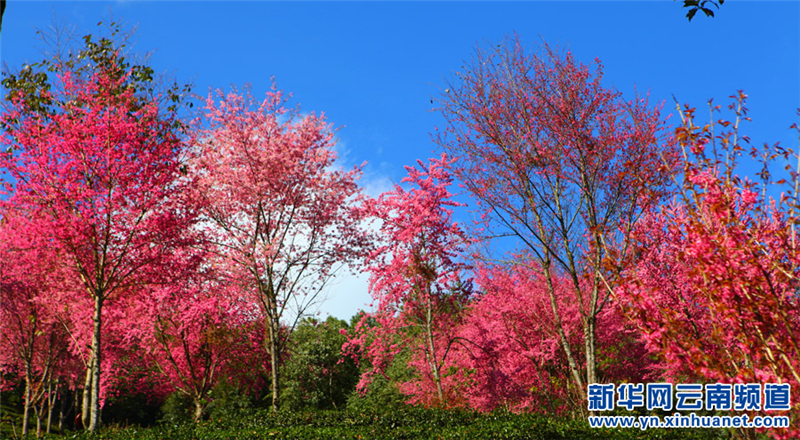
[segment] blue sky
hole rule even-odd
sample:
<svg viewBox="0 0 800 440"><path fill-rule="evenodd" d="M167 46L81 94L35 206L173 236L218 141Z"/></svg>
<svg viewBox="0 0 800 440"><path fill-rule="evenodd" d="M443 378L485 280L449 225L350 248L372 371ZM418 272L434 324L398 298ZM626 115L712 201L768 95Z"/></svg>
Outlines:
<svg viewBox="0 0 800 440"><path fill-rule="evenodd" d="M343 162L350 165L368 161L363 184L374 195L405 176L404 166L435 155L429 133L441 122L430 101L479 43L497 42L513 31L530 45L541 40L567 47L585 64L597 57L605 64L604 82L632 98L634 89L651 94L651 102L665 102L666 113L673 113L672 94L681 102L702 108L711 97L720 104L741 88L748 94L751 123L743 128L756 144L780 142L787 146L798 146L797 134L787 128L798 120L796 109L800 107L800 2L726 1L713 20L700 15L688 23L680 1L560 2L168 2L143 1L91 2L23 2L12 0L7 5L0 37L0 59L12 69L41 59L34 29L48 27L55 19L75 25L79 35L97 32L96 22L108 19L110 7L115 19L139 27L134 41L141 52L155 50L150 63L158 71L170 71L179 82L193 82L195 92L204 95L211 89L251 84L255 96L263 96L274 76L277 86L293 95L304 111L324 112L337 128ZM346 279L332 289L320 312L347 319L370 300L363 279Z"/></svg>

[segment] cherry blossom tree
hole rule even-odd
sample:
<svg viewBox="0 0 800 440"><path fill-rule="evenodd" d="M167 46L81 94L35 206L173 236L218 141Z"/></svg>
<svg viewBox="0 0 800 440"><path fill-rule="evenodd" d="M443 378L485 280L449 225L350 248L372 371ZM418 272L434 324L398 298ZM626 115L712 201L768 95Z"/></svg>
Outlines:
<svg viewBox="0 0 800 440"><path fill-rule="evenodd" d="M470 407L482 411L490 411L498 408L518 412L537 412L555 415L577 410L582 404L573 391L568 362L557 332L546 281L535 261L525 254L515 256L515 264L495 265L480 264L476 270L476 289L481 293L471 305L458 330L458 349L453 364L469 373L469 381L462 391ZM605 382L640 382L652 372L653 362L647 362L648 354L635 329L627 325L617 307L606 307L599 322L597 334L600 350L598 354L598 380ZM553 274L558 310L563 312L562 326L570 343L577 346L581 344L583 336L578 305L572 299L570 281L564 274ZM580 355L577 360L582 365L586 360Z"/></svg>
<svg viewBox="0 0 800 440"><path fill-rule="evenodd" d="M630 256L630 234L636 220L662 199L670 182L670 167L677 158L673 142L664 139L659 110L652 108L644 98L626 102L619 92L602 86L603 67L598 60L592 68L577 61L572 55L543 44L537 53L526 52L517 36L485 51L478 49L471 63L461 70L441 97L441 111L447 124L437 138L440 145L457 159L452 168L484 212L486 238L510 236L535 260L549 293L554 326L566 356L577 396L585 396L585 383L597 383L597 323L611 300L610 292ZM570 340L565 325L566 313L580 314L585 367L581 366L574 341ZM570 283L571 302L577 304L571 313L560 306L555 273L563 274Z"/></svg>
<svg viewBox="0 0 800 440"><path fill-rule="evenodd" d="M175 182L179 171L182 144L177 132L174 112L164 110L145 92L149 69L128 64L107 39L97 43L87 36L85 50L75 54L72 63L28 66L17 76L7 77L3 82L9 90L6 107L0 119L3 127L2 146L7 152L0 159L4 177L6 196L0 202L3 210L20 209L29 214L28 233L44 237L47 244L63 254L71 273L82 285L83 295L80 301L93 303L91 357L87 374L90 419L88 428L93 431L100 425L100 397L104 306L109 300L147 282L149 277L158 272L157 266L167 255L187 223L186 211L174 195L179 192Z"/></svg>
<svg viewBox="0 0 800 440"><path fill-rule="evenodd" d="M140 356L146 364L155 368L169 391L175 390L190 398L194 406L193 416L196 423L201 420L210 402L209 393L221 380L235 375L231 368L232 361L247 359L251 367L257 366L256 356L263 355L263 350L251 345L248 331L256 327L247 324L257 319L259 313L236 286L220 282L225 279L215 268L215 258L199 250L186 248L173 255L172 271L166 283L146 287L147 291L135 296L135 302L128 308L130 312L125 322L125 336L129 344L141 347Z"/></svg>
<svg viewBox="0 0 800 440"><path fill-rule="evenodd" d="M668 376L692 378L699 381L727 383L785 383L796 389L800 384L800 307L797 295L800 277L800 265L796 227L798 220L798 169L788 164L789 178L775 181L769 169L783 159L797 160L797 153L779 146L747 149L749 139L739 133L740 125L748 119L744 95L741 91L729 108L735 113L735 121L717 120L698 126L692 108L682 110L683 125L677 129L677 137L687 159L684 165L680 194L674 201L640 223L636 229L637 251L642 256L617 294L629 315L642 330L648 343L663 358ZM748 152L762 163L762 169L756 179L736 176L742 154ZM796 427L800 399L792 392L790 417L794 428L771 432L777 438L795 438L800 432ZM712 106L712 115L721 109Z"/></svg>
<svg viewBox="0 0 800 440"><path fill-rule="evenodd" d="M447 189L453 181L446 169L454 160L443 154L440 159L432 159L427 165L419 161L419 168L407 166L408 176L401 182L411 184L409 191L397 184L393 191L381 195L374 207L375 215L382 220L380 235L382 241L370 258L370 291L377 304L377 312L364 316L362 321L374 318L375 325L368 327L361 323L346 350L355 350L370 358L373 369L365 373L359 386L363 390L374 374L381 373L401 349L409 346L413 351L410 366L417 370L418 380L401 385L401 391L412 396L411 402L448 407L455 396L452 389L447 391L446 383L455 383L455 378L447 378L445 366L455 341L455 329L463 306L469 298L472 283L464 277L466 266L459 259L469 241L460 226L452 220L452 207L463 206L451 199L452 195Z"/></svg>
<svg viewBox="0 0 800 440"><path fill-rule="evenodd" d="M196 156L190 167L190 174L196 181L196 196L204 208L202 224L212 243L211 249L225 261L228 280L249 293L266 321L268 351L271 369L272 405L277 411L280 386L280 365L287 346L287 336L308 309L320 299L324 288L337 270L361 257L368 241L359 226L360 215L358 208L362 198L356 182L360 172L357 167L349 171L336 170L333 132L322 116L311 114L303 116L286 108L284 94L274 89L260 102L234 92L207 98L205 126L196 129Z"/></svg>
<svg viewBox="0 0 800 440"><path fill-rule="evenodd" d="M45 407L53 408L53 386L63 372L62 368L67 362L69 341L67 333L54 309L48 305L47 297L54 294L54 289L68 287L58 275L58 269L54 262L59 257L34 237L28 237L20 230L26 226L24 220L9 213L4 213L0 229L0 298L2 322L0 329L0 372L14 374L25 382L22 434L27 435L29 431L30 411L35 409L37 422L37 435L40 434Z"/></svg>

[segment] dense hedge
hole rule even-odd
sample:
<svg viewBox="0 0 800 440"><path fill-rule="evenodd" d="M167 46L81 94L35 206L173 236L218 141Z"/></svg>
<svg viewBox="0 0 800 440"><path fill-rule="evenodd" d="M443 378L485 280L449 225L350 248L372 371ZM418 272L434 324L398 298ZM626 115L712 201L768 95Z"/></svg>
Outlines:
<svg viewBox="0 0 800 440"><path fill-rule="evenodd" d="M483 415L470 412L410 408L386 413L345 411L282 412L275 414L267 410L252 410L222 419L206 421L196 425L190 423L178 424L167 423L151 428L132 427L115 430L105 429L94 435L82 433L67 436L67 438L120 440L137 439L145 440L254 439L487 439L717 439L729 438L727 431L708 429L658 429L643 431L636 429L591 429L585 421L573 421L536 416L502 413Z"/></svg>

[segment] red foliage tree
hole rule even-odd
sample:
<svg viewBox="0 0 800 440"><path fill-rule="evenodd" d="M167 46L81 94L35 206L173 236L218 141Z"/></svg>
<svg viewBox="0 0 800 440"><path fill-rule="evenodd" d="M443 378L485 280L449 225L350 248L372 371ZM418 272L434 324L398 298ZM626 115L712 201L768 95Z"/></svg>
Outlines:
<svg viewBox="0 0 800 440"><path fill-rule="evenodd" d="M471 306L458 330L459 346L454 364L468 373L469 381L463 389L469 406L483 412L500 408L513 411L559 414L578 409L582 404L570 390L575 385L571 383L568 362L557 332L546 281L539 268L526 255L518 255L512 265L480 265L477 270L476 288L482 293ZM604 308L597 331L598 345L603 348L598 353L598 381L628 381L639 382L651 372L644 345L632 328L627 328L617 307ZM572 299L570 279L562 274L553 274L558 310L563 311L561 325L570 344L580 345L583 337L578 306ZM576 360L583 365L585 359L580 355Z"/></svg>
<svg viewBox="0 0 800 440"><path fill-rule="evenodd" d="M408 176L402 181L413 186L407 191L397 184L393 191L381 195L374 208L375 214L382 222L380 231L381 243L370 258L370 291L378 306L375 313L363 317L357 336L350 340L345 350L357 349L370 359L373 369L366 372L359 386L363 389L375 373L382 373L393 357L405 346L413 350L410 366L416 370L418 377L416 381L401 385L401 391L412 396L411 402L440 406L453 405L457 397L455 390L458 381L453 377L448 378L446 366L449 354L454 347L456 326L461 309L469 297L471 283L464 279L465 265L458 259L468 242L464 232L452 219L452 207L462 205L452 200L448 188L453 180L445 168L453 163L445 154L439 159L432 159L427 166L419 162L420 169L407 166ZM362 323L369 318L374 318L377 324L368 330Z"/></svg>
<svg viewBox="0 0 800 440"><path fill-rule="evenodd" d="M144 361L156 368L170 389L183 393L191 399L194 406L193 416L196 423L201 420L208 405L210 392L222 379L236 375L231 369L232 361L248 359L251 366L257 365L256 355L263 355L263 350L250 344L249 330L255 328L251 323L259 314L234 286L226 286L218 281L221 277L210 268L200 269L191 264L188 270L182 271L178 280L160 287L153 288L141 295L132 307L126 337L132 339L142 348Z"/></svg>
<svg viewBox="0 0 800 440"><path fill-rule="evenodd" d="M778 195L781 181L773 182L768 167L780 156L797 158L797 153L781 148L749 151L765 165L759 175L761 183L733 174L749 140L738 133L740 122L747 120L744 95L740 93L730 107L736 114L735 122L712 121L703 126L695 125L693 109L683 111L684 123L676 132L687 159L684 168L680 195L676 200L638 226L636 235L641 261L631 272L629 282L620 288L618 296L646 336L648 344L663 357L669 376L705 382L738 383L788 383L795 391L800 384L800 305L797 294L800 283L800 255L796 227L798 223L798 176L796 168L788 180L793 188ZM772 431L776 438L796 438L800 433L797 428L800 400L793 391L791 406L792 429ZM744 436L755 436L750 430Z"/></svg>
<svg viewBox="0 0 800 440"><path fill-rule="evenodd" d="M80 301L91 302L93 307L90 369L87 374L90 395L89 430L97 429L100 419L100 391L103 360L103 310L107 301L128 291L131 286L143 284L158 271L155 267L167 255L179 231L185 227L184 214L175 198L181 143L175 131L174 113L164 114L155 100L138 89L143 71L124 62L107 40L97 45L87 38L92 68L79 68L70 63L48 68L55 76L48 84L46 72L32 75L29 67L22 74L37 81L25 84L13 81L24 78L7 78L3 83L10 88L7 107L1 118L4 129L1 146L12 153L1 156L0 165L5 172L8 194L0 203L4 210L19 209L29 214L28 233L40 236L63 256L74 277L80 280L84 293Z"/></svg>
<svg viewBox="0 0 800 440"><path fill-rule="evenodd" d="M211 251L220 256L229 280L251 295L266 320L267 340L271 371L272 405L277 411L280 386L280 365L287 346L287 336L309 307L317 302L324 287L338 269L359 257L368 242L359 227L360 214L356 208L362 196L356 182L360 170L333 170L335 159L333 132L323 117L312 114L302 117L284 108L285 100L281 92L273 91L259 104L250 97L236 94L220 95L219 103L210 96L207 101L206 127L197 129L196 157L191 164L190 174L196 180L196 196L203 207L203 224L212 244ZM285 329L283 319L289 320Z"/></svg>
<svg viewBox="0 0 800 440"><path fill-rule="evenodd" d="M445 131L438 138L440 145L458 159L452 169L484 210L488 234L515 237L535 262L545 282L554 319L553 324L568 363L577 397L585 398L585 383L597 383L597 323L611 300L609 293L630 255L630 232L637 218L661 200L670 181L669 167L677 157L673 143L662 140L662 123L658 110L650 107L645 99L624 101L619 92L602 87L602 67L598 60L594 69L577 62L570 53L563 54L545 45L538 54L527 54L516 37L485 52L478 50L472 63L456 74L455 82L441 95L441 111L447 122ZM570 319L565 313L580 314L585 368L581 366L574 342L569 339L564 321ZM554 273L564 274L569 283L570 301L577 306L570 312L561 309Z"/></svg>
<svg viewBox="0 0 800 440"><path fill-rule="evenodd" d="M5 212L0 227L0 297L2 324L0 328L0 373L14 375L17 380L25 380L22 434L26 436L29 432L30 411L34 408L37 418L37 436L40 432L46 407L48 414L47 432L54 402L54 386L63 376L69 361L69 338L58 310L50 306L49 299L60 289L69 289L69 282L60 276L57 260L59 256L36 238L24 235L25 220Z"/></svg>

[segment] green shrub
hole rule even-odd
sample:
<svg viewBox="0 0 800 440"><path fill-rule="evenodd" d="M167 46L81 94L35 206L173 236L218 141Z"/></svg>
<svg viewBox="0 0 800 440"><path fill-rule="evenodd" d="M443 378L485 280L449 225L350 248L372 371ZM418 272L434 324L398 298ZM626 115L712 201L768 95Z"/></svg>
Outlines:
<svg viewBox="0 0 800 440"><path fill-rule="evenodd" d="M160 421L165 424L176 424L188 422L192 421L192 400L188 396L181 392L175 391L166 398L160 408L161 412L161 417Z"/></svg>
<svg viewBox="0 0 800 440"><path fill-rule="evenodd" d="M191 423L166 423L150 428L129 428L117 430L103 430L94 436L87 433L81 433L72 438L82 439L133 440L198 440L301 439L379 439L383 440L420 439L462 440L483 439L516 440L529 439L622 439L668 440L673 439L714 440L728 438L728 431L709 429L658 429L643 431L636 429L591 429L585 420L558 419L528 414L515 414L500 412L489 414L480 414L469 411L454 411L407 407L400 410L386 412L374 411L281 411L274 413L267 409L243 409L238 417L211 419L196 425Z"/></svg>
<svg viewBox="0 0 800 440"><path fill-rule="evenodd" d="M291 353L283 369L284 381L281 398L281 405L295 410L310 409L333 409L342 408L346 405L348 396L354 389L359 377L359 372L352 358L342 356L341 349L347 338L339 331L349 329L347 322L329 316L326 321L320 322L312 318L305 318L290 336Z"/></svg>
<svg viewBox="0 0 800 440"><path fill-rule="evenodd" d="M209 419L222 419L244 417L248 414L248 410L254 406L251 398L238 387L233 384L230 384L227 380L223 380L214 387L210 394L210 398L211 402L207 410Z"/></svg>
<svg viewBox="0 0 800 440"><path fill-rule="evenodd" d="M398 384L412 380L414 373L408 366L410 359L410 353L406 349L394 357L386 369L385 376L378 374L374 376L372 382L364 394L354 389L348 397L347 408L353 411L369 411L374 408L379 408L384 411L401 411L409 407L406 403L408 396L402 394L398 389ZM364 362L361 367L362 372L373 367Z"/></svg>

